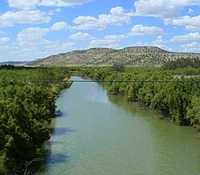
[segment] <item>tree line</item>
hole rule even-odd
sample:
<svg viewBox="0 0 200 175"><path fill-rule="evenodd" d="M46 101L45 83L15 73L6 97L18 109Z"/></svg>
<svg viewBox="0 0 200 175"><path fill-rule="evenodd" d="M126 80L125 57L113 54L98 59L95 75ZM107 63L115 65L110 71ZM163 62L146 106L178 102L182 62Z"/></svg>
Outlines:
<svg viewBox="0 0 200 175"><path fill-rule="evenodd" d="M55 104L56 98L61 90L70 86L70 82L68 81L69 73L66 69L46 68L23 68L19 69L2 67L0 70L0 154L2 165L1 164L0 174L19 174L23 174L26 170L28 163L36 159L42 158L44 155L44 143L50 138L51 132L51 121L55 114L56 107ZM31 171L35 171L33 167Z"/></svg>
<svg viewBox="0 0 200 175"><path fill-rule="evenodd" d="M200 59L199 57L196 57L192 58L179 58L173 61L169 61L163 65L163 68L169 69L184 68L199 68L200 66Z"/></svg>
<svg viewBox="0 0 200 175"><path fill-rule="evenodd" d="M149 68L126 68L125 70L121 69L119 70L115 67L111 68L83 68L80 70L84 76L89 77L93 79L106 81L105 86L109 94L114 95L122 95L127 97L127 100L141 103L146 106L152 109L159 111L163 113L165 117L169 117L172 121L180 125L189 125L193 126L198 127L200 126L200 80L199 73L200 69L181 69L173 70L158 68L151 69Z"/></svg>

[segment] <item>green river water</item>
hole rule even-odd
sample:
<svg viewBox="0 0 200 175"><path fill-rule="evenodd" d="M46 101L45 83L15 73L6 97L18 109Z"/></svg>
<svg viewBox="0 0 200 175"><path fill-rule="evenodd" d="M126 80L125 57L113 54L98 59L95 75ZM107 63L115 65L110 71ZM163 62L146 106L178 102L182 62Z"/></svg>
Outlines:
<svg viewBox="0 0 200 175"><path fill-rule="evenodd" d="M63 112L63 116L55 119L55 128L51 140L50 152L45 168L44 174L53 175L200 175L200 138L197 137L197 131L191 128L177 126L168 121L159 119L159 114L155 113L133 104L127 102L121 97L108 97L102 86L94 82L73 83L71 87L63 92L57 101L58 108ZM79 77L74 77L71 79L84 80Z"/></svg>

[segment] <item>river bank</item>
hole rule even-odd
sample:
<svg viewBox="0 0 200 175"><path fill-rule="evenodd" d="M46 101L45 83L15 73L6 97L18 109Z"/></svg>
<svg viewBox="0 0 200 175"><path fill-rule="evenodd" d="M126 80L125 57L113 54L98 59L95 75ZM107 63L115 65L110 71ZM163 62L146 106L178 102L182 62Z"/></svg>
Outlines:
<svg viewBox="0 0 200 175"><path fill-rule="evenodd" d="M126 97L128 101L134 102L138 102L151 109L162 112L166 116L175 123L179 125L185 126L200 127L200 120L199 116L200 110L200 80L197 76L189 79L184 77L183 75L194 75L199 74L199 69L181 69L173 70L161 69L127 68L123 70L116 70L113 68L79 68L82 75L101 82L106 82L102 84L104 84L109 94L114 95L121 95ZM178 78L174 75L182 75Z"/></svg>
<svg viewBox="0 0 200 175"><path fill-rule="evenodd" d="M55 117L56 107L55 105L56 99L61 90L69 87L71 83L68 80L70 75L68 73L66 69L48 68L11 68L13 69L2 68L0 71L0 122L0 153L2 154L1 163L1 168L2 174L13 174L17 175L34 173L39 168L38 161L40 163L45 153L44 146L44 142L50 138L51 132L51 120Z"/></svg>
<svg viewBox="0 0 200 175"><path fill-rule="evenodd" d="M175 175L179 174L183 175L194 174L198 174L200 170L199 164L200 160L200 140L196 138L196 131L191 128L178 126L163 120L158 120L159 114L153 112L128 102L125 98L114 96L108 96L106 91L100 84L93 82L74 82L70 88L62 92L56 103L58 108L64 114L60 117L55 119L55 127L50 142L50 153L47 159L45 169L40 175L58 175L62 174L73 175L119 175L123 174L130 175ZM85 80L77 76L72 79L84 81Z"/></svg>

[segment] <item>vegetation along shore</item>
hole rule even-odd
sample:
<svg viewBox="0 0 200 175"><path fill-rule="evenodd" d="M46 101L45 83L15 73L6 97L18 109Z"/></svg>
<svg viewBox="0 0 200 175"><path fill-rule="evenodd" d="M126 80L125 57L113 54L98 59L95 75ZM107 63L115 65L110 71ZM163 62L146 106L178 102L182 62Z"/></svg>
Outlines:
<svg viewBox="0 0 200 175"><path fill-rule="evenodd" d="M55 105L55 101L61 90L70 86L70 82L68 80L70 75L66 69L44 68L15 68L11 66L3 66L0 70L0 142L0 174L22 174L29 171L34 171L32 167L26 167L32 162L34 165L34 160L39 160L43 157L45 152L44 147L44 142L50 138L51 132L51 121L55 114L56 107Z"/></svg>
<svg viewBox="0 0 200 175"><path fill-rule="evenodd" d="M199 76L200 72L200 68L180 68L172 69L163 67L161 68L123 68L119 66L110 68L106 67L102 68L81 68L82 75L98 81L104 81L104 85L110 95L121 95L126 96L128 101L137 102L141 103L147 107L162 112L164 117L170 118L174 122L180 125L188 125L199 128L200 124L200 78ZM167 67L170 65L168 62Z"/></svg>

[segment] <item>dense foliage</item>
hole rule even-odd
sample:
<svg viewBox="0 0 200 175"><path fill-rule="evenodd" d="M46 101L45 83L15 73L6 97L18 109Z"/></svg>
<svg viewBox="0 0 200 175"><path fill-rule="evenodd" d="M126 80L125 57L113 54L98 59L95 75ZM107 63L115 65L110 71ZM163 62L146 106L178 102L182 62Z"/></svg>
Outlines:
<svg viewBox="0 0 200 175"><path fill-rule="evenodd" d="M69 75L67 71L63 69L48 68L50 69L31 68L33 69L17 68L9 69L3 66L0 70L0 153L1 161L4 161L5 174L23 174L26 168L27 163L41 157L43 154L44 149L43 148L44 142L50 138L51 130L50 123L55 114L55 103L56 97L61 89L69 86L68 79Z"/></svg>
<svg viewBox="0 0 200 175"><path fill-rule="evenodd" d="M183 68L191 67L195 68L199 68L200 66L200 58L198 57L194 58L180 58L176 60L170 61L164 64L163 67L168 69Z"/></svg>
<svg viewBox="0 0 200 175"><path fill-rule="evenodd" d="M103 68L89 69L85 68L80 71L86 76L97 80L106 81L105 86L110 94L115 95L122 95L126 96L129 101L136 101L142 103L146 106L156 110L158 110L167 115L163 116L169 116L171 120L181 125L193 125L197 126L200 124L200 120L199 116L200 112L200 86L199 69L180 69L176 70L154 69L149 69L131 68L127 69L123 72L114 70L111 68ZM189 71L190 72L192 76L189 75ZM185 76L185 71L187 73Z"/></svg>
<svg viewBox="0 0 200 175"><path fill-rule="evenodd" d="M68 78L69 74L66 69L58 68L28 68L1 67L0 70L0 173L1 175L2 161L7 174L23 174L28 164L25 164L43 156L43 148L44 142L50 138L51 130L50 123L55 114L55 101L58 94L62 89L69 86ZM97 80L104 81L109 94L114 95L122 95L127 97L127 100L139 102L150 108L160 111L170 118L173 121L181 125L188 125L200 127L200 69L196 68L182 68L174 70L157 68L152 69L136 68L126 68L120 65L113 65L113 67L97 68L71 68L72 71Z"/></svg>

